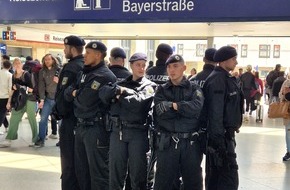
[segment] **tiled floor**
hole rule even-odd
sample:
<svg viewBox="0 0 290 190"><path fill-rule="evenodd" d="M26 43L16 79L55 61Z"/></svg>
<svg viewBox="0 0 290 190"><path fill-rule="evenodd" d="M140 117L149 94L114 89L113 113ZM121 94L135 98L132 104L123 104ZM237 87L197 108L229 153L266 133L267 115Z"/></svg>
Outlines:
<svg viewBox="0 0 290 190"><path fill-rule="evenodd" d="M263 123L255 123L255 112L249 121L244 124L239 134L237 134L237 148L239 168L240 184L239 189L250 190L290 190L290 162L283 162L282 157L286 152L285 143L284 127L281 119L268 119L265 114ZM30 148L28 146L31 141L31 134L29 125L27 120L24 118L20 125L19 132L19 139L13 142L12 146L9 148L0 149L0 190L60 190L60 167L59 148L55 147L56 140L48 139L44 148ZM4 139L5 135L0 135L0 142ZM265 112L266 114L266 105Z"/></svg>

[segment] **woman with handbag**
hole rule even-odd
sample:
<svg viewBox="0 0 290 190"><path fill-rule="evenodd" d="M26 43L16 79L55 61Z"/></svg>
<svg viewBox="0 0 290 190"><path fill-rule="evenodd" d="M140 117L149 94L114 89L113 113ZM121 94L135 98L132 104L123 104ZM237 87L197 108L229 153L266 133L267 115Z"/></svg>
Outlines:
<svg viewBox="0 0 290 190"><path fill-rule="evenodd" d="M19 58L15 58L13 62L13 66L15 70L12 79L12 90L10 95L6 106L9 111L12 107L10 122L10 124L6 138L6 140L0 143L0 148L11 147L11 140L16 140L18 137L17 131L18 131L19 124L25 112L26 112L32 132L32 146L36 142L38 133L37 128L37 124L35 115L36 101L32 101L33 91L33 87L30 73L23 70L22 68L23 64Z"/></svg>
<svg viewBox="0 0 290 190"><path fill-rule="evenodd" d="M284 157L283 156L283 161L287 161L290 160L290 116L283 118L283 123L285 126L285 131L286 145L287 151ZM290 101L290 79L288 78L289 79L285 80L281 87L279 94L279 97L281 101ZM288 109L289 111L289 108Z"/></svg>

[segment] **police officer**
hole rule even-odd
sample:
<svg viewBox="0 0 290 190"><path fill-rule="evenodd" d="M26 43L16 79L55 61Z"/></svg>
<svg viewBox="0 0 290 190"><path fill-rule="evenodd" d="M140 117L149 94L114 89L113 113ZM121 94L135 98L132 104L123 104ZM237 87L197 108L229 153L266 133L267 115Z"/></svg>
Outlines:
<svg viewBox="0 0 290 190"><path fill-rule="evenodd" d="M144 77L147 57L144 53L134 53L129 60L132 71L132 75L115 85L105 87L103 91L102 96L105 102L110 102L113 100L110 111L111 117L112 131L110 139L110 190L123 190L124 182L128 169L130 177L132 190L146 190L146 180L147 166L146 153L149 149L148 138L148 128L146 124L149 110L150 111L154 93L155 83L152 82Z"/></svg>
<svg viewBox="0 0 290 190"><path fill-rule="evenodd" d="M128 69L124 67L126 57L126 53L125 52L122 48L116 47L112 49L110 53L110 57L109 59L110 61L109 68L115 75L117 77L117 81L120 81L126 78L131 75L131 74Z"/></svg>
<svg viewBox="0 0 290 190"><path fill-rule="evenodd" d="M162 44L159 44L156 50L155 55L157 59L156 64L156 66L152 66L146 70L146 78L157 84L164 84L168 80L168 76L165 63L168 58L173 54L173 51L170 45L164 43L160 43ZM153 185L154 173L154 166L156 162L156 156L153 143L154 144L155 144L156 136L154 129L153 128L150 132L150 154L148 170L148 189L151 189ZM176 182L176 189L179 189L179 176Z"/></svg>
<svg viewBox="0 0 290 190"><path fill-rule="evenodd" d="M166 62L169 79L165 84L159 86L154 97L155 112L158 133L157 168L154 189L157 190L165 190L172 189L174 181L180 173L182 177L184 186L184 190L202 190L202 171L201 166L202 154L199 143L197 140L199 128L198 123L198 117L202 108L204 99L202 92L199 86L187 80L184 76L184 72L186 68L183 58L179 55L171 55Z"/></svg>
<svg viewBox="0 0 290 190"><path fill-rule="evenodd" d="M237 83L237 79L228 72L234 70L237 64L237 53L234 47L228 46L223 46L214 54L214 60L220 64L217 66L208 78L207 78L203 88L205 97L205 101L204 105L208 114L208 124L207 128L208 134L208 141L206 165L208 170L207 173L206 190L213 190L224 189L229 190L238 190L238 167L236 159L235 146L236 145L235 138L235 132L238 130L242 123L243 99L242 92Z"/></svg>
<svg viewBox="0 0 290 190"><path fill-rule="evenodd" d="M74 113L77 118L77 127L75 131L75 147L76 169L77 176L82 190L101 190L108 189L109 175L108 164L109 142L109 133L106 129L105 125L106 125L105 117L109 106L102 103L100 97L99 88L108 83L114 83L116 79L115 75L109 70L105 64L104 59L106 56L107 47L102 43L97 41L92 41L85 46L86 52L84 56L85 64L83 71L79 73L76 85L68 88L65 93L67 99L74 102Z"/></svg>
<svg viewBox="0 0 290 190"><path fill-rule="evenodd" d="M192 81L197 84L202 88L204 84L206 79L214 69L217 64L213 59L214 55L216 51L216 49L214 48L209 48L205 51L205 55L203 59L204 63L203 70L200 72L194 77L189 80Z"/></svg>
<svg viewBox="0 0 290 190"><path fill-rule="evenodd" d="M69 63L65 64L59 76L59 81L57 87L55 98L56 103L53 111L53 115L59 119L62 119L61 125L59 129L59 133L60 141L59 143L60 147L61 161L62 173L61 177L62 183L62 190L72 190L79 189L78 181L77 181L75 173L74 156L74 129L76 125L76 119L73 112L73 103L66 100L65 101L64 94L65 91L70 85L75 83L77 77L77 73L82 70L84 59L82 54L85 43L84 40L76 36L71 35L64 38L64 52L66 59L69 59Z"/></svg>
<svg viewBox="0 0 290 190"><path fill-rule="evenodd" d="M157 47L155 55L157 59L156 64L156 66L154 66L148 69L146 73L146 78L157 84L164 84L168 79L168 75L167 75L165 63L169 56L173 54L173 51L170 45L163 43L162 43Z"/></svg>

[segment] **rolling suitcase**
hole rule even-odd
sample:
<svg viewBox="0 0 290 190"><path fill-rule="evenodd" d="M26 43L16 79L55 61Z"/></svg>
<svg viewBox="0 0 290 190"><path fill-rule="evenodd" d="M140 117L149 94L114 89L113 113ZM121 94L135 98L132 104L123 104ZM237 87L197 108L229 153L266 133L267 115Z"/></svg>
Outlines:
<svg viewBox="0 0 290 190"><path fill-rule="evenodd" d="M257 105L256 114L256 122L263 122L263 106L259 104Z"/></svg>

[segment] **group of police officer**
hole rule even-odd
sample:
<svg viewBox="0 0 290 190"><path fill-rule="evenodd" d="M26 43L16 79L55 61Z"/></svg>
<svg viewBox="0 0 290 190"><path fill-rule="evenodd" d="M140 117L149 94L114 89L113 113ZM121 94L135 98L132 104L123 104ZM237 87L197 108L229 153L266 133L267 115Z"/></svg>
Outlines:
<svg viewBox="0 0 290 190"><path fill-rule="evenodd" d="M76 36L67 36L64 40L64 53L69 62L65 64L59 76L56 97L56 103L53 113L57 118L62 120L59 133L62 171L62 190L122 190L126 183L126 189L143 190L152 189L152 166L157 158L156 172L154 183L154 190L169 190L177 188L174 184L182 177L182 189L187 190L203 190L202 170L201 165L204 151L207 155L206 182L206 189L224 189L233 190L238 188L238 178L235 148L235 133L241 125L242 109L242 92L234 79L229 72L234 69L237 63L235 49L226 46L218 50L208 49L205 53L205 63L204 70L209 70L199 79L199 74L193 83L184 76L186 66L182 56L173 53L172 48L167 44L160 44L156 50L157 64L145 73L147 57L144 53L135 53L129 59L132 74L124 66L126 55L122 48L113 48L110 54L110 66L106 65L104 59L107 53L107 48L102 42L96 41L89 42L86 46L84 40ZM152 132L151 138L155 140L149 148L148 131ZM151 154L148 165L147 153L150 149ZM84 57L82 53L85 45L85 52ZM218 61L219 66L214 67Z"/></svg>

